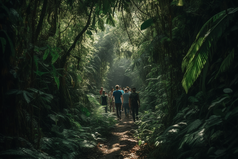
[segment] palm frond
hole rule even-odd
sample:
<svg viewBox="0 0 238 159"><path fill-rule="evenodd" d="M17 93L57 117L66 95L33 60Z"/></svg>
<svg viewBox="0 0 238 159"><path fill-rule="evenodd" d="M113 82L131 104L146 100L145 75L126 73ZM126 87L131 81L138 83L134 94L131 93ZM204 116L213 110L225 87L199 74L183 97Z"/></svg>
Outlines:
<svg viewBox="0 0 238 159"><path fill-rule="evenodd" d="M219 40L226 28L227 28L231 25L230 24L234 18L235 13L238 11L238 8L230 8L230 9L220 12L215 15L206 22L200 30L194 42L191 46L187 54L184 58L182 64L182 70L185 71L184 78L183 76L182 84L186 92L188 92L189 88L192 86L195 81L199 76L208 58L209 53L211 46L215 45L218 40Z"/></svg>

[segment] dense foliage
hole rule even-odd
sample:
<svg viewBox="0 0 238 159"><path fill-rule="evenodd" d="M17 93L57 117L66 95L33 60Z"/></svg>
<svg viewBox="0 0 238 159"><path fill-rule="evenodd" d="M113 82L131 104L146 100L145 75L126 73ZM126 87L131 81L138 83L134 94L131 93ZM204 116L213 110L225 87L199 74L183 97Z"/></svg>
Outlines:
<svg viewBox="0 0 238 159"><path fill-rule="evenodd" d="M234 0L220 0L214 1L198 0L64 0L2 0L0 4L0 34L1 70L0 143L0 158L85 158L92 152L98 141L103 141L115 123L114 115L104 113L98 102L98 89L102 86L108 89L116 84L133 86L137 87L141 98L140 119L137 123L139 127L135 134L142 149L139 155L150 158L237 158L238 148L238 142L236 138L238 110L237 106L238 92L237 55L238 47L236 38L238 34L238 3Z"/></svg>
<svg viewBox="0 0 238 159"><path fill-rule="evenodd" d="M141 119L138 123L140 127L137 133L138 139L143 148L142 155L146 153L148 158L237 158L238 143L235 136L237 129L237 77L237 42L235 38L237 35L237 22L234 20L238 17L237 8L238 4L233 1L226 2L222 1L211 2L203 1L195 1L198 3L192 3L192 1L183 1L182 7L175 7L175 3L165 3L169 7L163 7L161 14L151 15L156 18L152 22L148 21L144 22L141 27L146 24L151 23L157 33L151 42L143 48L146 50L136 61L142 61L139 67L140 71L146 74L140 78L146 79L141 93L144 103L142 107ZM154 2L149 5L153 6Z"/></svg>

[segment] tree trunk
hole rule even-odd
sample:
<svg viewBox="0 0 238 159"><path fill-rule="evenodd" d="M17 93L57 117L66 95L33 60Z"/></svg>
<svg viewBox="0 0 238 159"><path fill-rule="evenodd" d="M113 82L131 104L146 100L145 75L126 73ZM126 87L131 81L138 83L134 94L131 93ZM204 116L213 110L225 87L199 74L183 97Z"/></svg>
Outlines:
<svg viewBox="0 0 238 159"><path fill-rule="evenodd" d="M65 98L67 95L65 76L65 71L67 66L66 65L67 59L70 55L71 51L75 48L77 42L87 29L89 26L91 21L91 17L93 9L93 6L92 6L90 11L90 15L89 13L88 19L86 24L82 30L76 37L73 44L71 46L65 54L61 57L60 64L60 68L65 68L59 72L61 73L59 74L63 75L60 77L60 89L59 87L60 97L59 104L60 110L63 110L67 104L65 100Z"/></svg>

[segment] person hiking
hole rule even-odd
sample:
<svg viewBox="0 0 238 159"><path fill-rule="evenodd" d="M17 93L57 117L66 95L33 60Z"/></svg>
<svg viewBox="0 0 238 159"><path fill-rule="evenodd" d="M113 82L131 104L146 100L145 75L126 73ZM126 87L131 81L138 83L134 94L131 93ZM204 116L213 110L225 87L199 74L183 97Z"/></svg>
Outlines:
<svg viewBox="0 0 238 159"><path fill-rule="evenodd" d="M127 87L127 91L130 95L131 93L131 87L130 89L127 85L126 89Z"/></svg>
<svg viewBox="0 0 238 159"><path fill-rule="evenodd" d="M102 95L100 98L100 104L105 107L105 113L107 113L107 109L108 99L106 95L105 94L105 90L104 92L103 90Z"/></svg>
<svg viewBox="0 0 238 159"><path fill-rule="evenodd" d="M118 118L121 119L121 107L123 102L123 98L122 93L119 89L119 85L117 85L115 86L116 90L113 92L113 96L115 100L116 109L117 115Z"/></svg>
<svg viewBox="0 0 238 159"><path fill-rule="evenodd" d="M122 93L123 96L124 92L125 91L123 91L121 86L119 86L119 91L123 92ZM122 112L123 110L123 106L121 110Z"/></svg>
<svg viewBox="0 0 238 159"><path fill-rule="evenodd" d="M132 111L133 120L135 123L135 117L138 121L138 110L140 106L140 101L138 93L136 93L136 89L134 86L132 89L132 92L129 97L129 105Z"/></svg>
<svg viewBox="0 0 238 159"><path fill-rule="evenodd" d="M121 87L119 87L119 91L123 92L121 93L124 94L124 92Z"/></svg>
<svg viewBox="0 0 238 159"><path fill-rule="evenodd" d="M123 89L125 90L125 93L123 95L123 106L125 111L125 115L128 119L129 117L129 94L127 88Z"/></svg>
<svg viewBox="0 0 238 159"><path fill-rule="evenodd" d="M108 95L109 99L110 108L110 112L111 112L111 108L113 108L113 112L114 112L115 102L113 96L114 88L111 88L111 90Z"/></svg>
<svg viewBox="0 0 238 159"><path fill-rule="evenodd" d="M101 94L102 96L103 88L102 86L99 92L100 96Z"/></svg>
<svg viewBox="0 0 238 159"><path fill-rule="evenodd" d="M127 87L127 91L129 94L130 96L131 92L131 87L130 89L128 85ZM132 111L130 107L129 108L129 114L133 115L132 114Z"/></svg>

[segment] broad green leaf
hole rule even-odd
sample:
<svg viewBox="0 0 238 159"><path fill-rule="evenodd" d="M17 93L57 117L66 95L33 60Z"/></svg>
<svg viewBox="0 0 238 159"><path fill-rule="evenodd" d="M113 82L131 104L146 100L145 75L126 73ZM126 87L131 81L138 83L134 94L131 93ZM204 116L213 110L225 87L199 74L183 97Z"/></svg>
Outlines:
<svg viewBox="0 0 238 159"><path fill-rule="evenodd" d="M191 46L187 54L184 58L182 64L182 70L186 72L185 73L182 81L182 85L186 92L187 94L189 89L193 84L199 76L208 59L208 56L210 52L211 47L216 44L216 42L220 39L226 28L230 26L235 17L235 13L238 11L238 7L236 8L230 8L221 12L218 13L209 19L202 27L197 35L195 40L193 44ZM231 55L225 60L231 62L233 58L233 54L229 54ZM229 67L229 65L222 65L222 70Z"/></svg>
<svg viewBox="0 0 238 159"><path fill-rule="evenodd" d="M143 24L141 26L141 30L143 30L149 27L153 24L153 18L151 18L143 22Z"/></svg>

